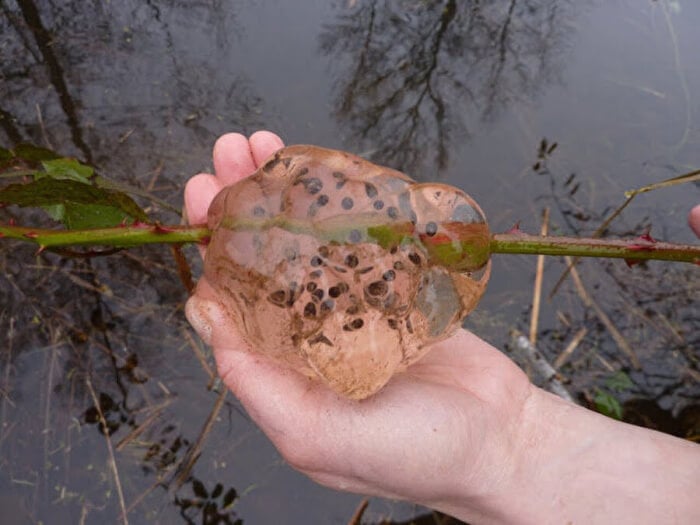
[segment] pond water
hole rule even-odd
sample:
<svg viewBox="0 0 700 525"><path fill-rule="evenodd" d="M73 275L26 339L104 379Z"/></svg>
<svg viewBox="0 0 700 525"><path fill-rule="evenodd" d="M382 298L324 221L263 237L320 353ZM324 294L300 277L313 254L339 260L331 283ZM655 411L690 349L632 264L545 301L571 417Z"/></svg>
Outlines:
<svg viewBox="0 0 700 525"><path fill-rule="evenodd" d="M700 3L689 1L498 0L491 2L372 1L144 2L0 2L0 146L31 142L95 164L101 174L130 184L180 208L183 183L194 173L211 170L211 148L218 134L273 129L287 141L344 149L404 171L418 180L447 182L468 191L484 209L493 231L505 231L519 220L522 230L538 232L543 208L551 208L550 227L557 234L588 235L625 199L622 192L696 169L700 163L700 68L698 62ZM98 259L65 259L18 243L0 243L0 477L3 522L95 523L121 521L114 459L130 523L347 523L362 498L321 488L289 468L229 394L200 447L195 445L218 398L207 351L182 315L185 298L169 248L153 246ZM571 392L584 403L606 392L629 406L629 418L675 433L690 435L680 421L697 411L699 398L700 321L697 315L700 280L697 267L656 263L629 269L622 262L588 261L578 265L586 288L613 320L642 364L637 371L568 279L551 301L543 301L538 333L540 349L552 362L582 328L587 332L562 371ZM465 325L522 362L510 346L510 330L528 331L535 267L534 257L498 256L486 295ZM700 187L688 183L642 195L611 225L611 234L637 235L650 225L656 238L693 243L685 215L700 199ZM407 521L427 511L410 504L371 499L364 521ZM544 293L550 292L565 266L558 257L545 262ZM29 224L41 217L8 208L0 210L0 220ZM179 216L148 200L139 200L164 222L179 222ZM99 424L95 404L105 412L107 430ZM201 268L193 249L187 253L197 273Z"/></svg>

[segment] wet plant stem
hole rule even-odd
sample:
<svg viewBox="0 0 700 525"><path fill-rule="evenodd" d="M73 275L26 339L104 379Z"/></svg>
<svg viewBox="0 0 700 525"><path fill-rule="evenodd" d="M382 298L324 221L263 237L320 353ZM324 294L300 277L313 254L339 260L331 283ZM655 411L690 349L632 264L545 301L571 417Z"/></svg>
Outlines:
<svg viewBox="0 0 700 525"><path fill-rule="evenodd" d="M545 237L518 232L492 235L490 246L490 253L520 254L614 258L621 258L628 261L661 260L700 264L700 245L686 245L656 241L647 236L627 240L549 236ZM95 229L57 230L32 228L10 225L0 225L0 238L15 239L36 243L41 248L57 248L83 246L132 247L145 244L167 243L171 244L198 243L207 244L212 232L204 225L178 226L139 223L134 225Z"/></svg>
<svg viewBox="0 0 700 525"><path fill-rule="evenodd" d="M647 236L625 240L619 239L579 238L552 236L545 237L520 233L513 234L496 234L492 236L490 247L490 253L522 254L589 257L612 258L621 258L628 261L661 260L700 264L700 245L686 245L656 241Z"/></svg>
<svg viewBox="0 0 700 525"><path fill-rule="evenodd" d="M206 243L211 233L207 227L202 225L188 226L176 226L138 223L130 226L120 226L111 228L60 230L31 228L9 225L0 225L0 238L12 238L36 243L42 248L54 248L86 246L132 247L147 244L166 243L170 244L195 243Z"/></svg>

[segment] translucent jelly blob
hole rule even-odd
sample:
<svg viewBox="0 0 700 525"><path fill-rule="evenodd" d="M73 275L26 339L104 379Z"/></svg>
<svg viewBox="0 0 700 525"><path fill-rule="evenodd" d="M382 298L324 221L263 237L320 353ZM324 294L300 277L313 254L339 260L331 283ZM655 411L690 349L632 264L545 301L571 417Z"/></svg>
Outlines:
<svg viewBox="0 0 700 525"><path fill-rule="evenodd" d="M489 277L489 232L483 212L467 194L456 188L442 184L419 184L398 171L382 167L348 153L311 146L290 146L279 151L251 176L220 191L209 209L208 224L213 233L205 259L205 276L218 292L222 305L254 349L322 381L338 393L353 399L366 398L381 389L392 376L423 356L430 344L450 336L479 301Z"/></svg>

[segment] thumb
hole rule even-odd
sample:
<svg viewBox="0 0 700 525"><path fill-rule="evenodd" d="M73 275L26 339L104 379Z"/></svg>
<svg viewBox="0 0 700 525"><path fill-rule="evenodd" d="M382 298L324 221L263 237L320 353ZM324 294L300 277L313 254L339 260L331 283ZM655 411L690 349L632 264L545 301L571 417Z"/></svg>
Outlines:
<svg viewBox="0 0 700 525"><path fill-rule="evenodd" d="M241 402L254 420L269 432L275 427L285 427L293 422L288 421L290 415L296 413L317 397L335 397L332 393L307 377L286 366L277 363L263 354L254 351L244 338L208 283L203 279L198 283L197 292L186 302L185 311L187 318L205 343L212 347L219 375L225 384Z"/></svg>

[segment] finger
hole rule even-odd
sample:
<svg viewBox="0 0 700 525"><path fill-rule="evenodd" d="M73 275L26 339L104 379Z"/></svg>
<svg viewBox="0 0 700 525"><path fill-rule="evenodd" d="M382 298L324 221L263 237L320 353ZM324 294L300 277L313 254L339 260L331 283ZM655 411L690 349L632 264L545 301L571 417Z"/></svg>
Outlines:
<svg viewBox="0 0 700 525"><path fill-rule="evenodd" d="M205 277L199 279L194 295L186 302L185 313L188 320L205 342L209 345L225 348L242 346L247 349L249 348L240 337L237 327L227 312L216 291Z"/></svg>
<svg viewBox="0 0 700 525"><path fill-rule="evenodd" d="M205 224L207 221L207 212L212 200L222 188L222 184L218 178L209 174L198 174L189 179L184 190L184 194L185 208L189 224Z"/></svg>
<svg viewBox="0 0 700 525"><path fill-rule="evenodd" d="M277 135L268 131L259 131L250 136L249 140L251 152L256 166L261 166L265 160L278 150L284 147L284 143L281 138Z"/></svg>
<svg viewBox="0 0 700 525"><path fill-rule="evenodd" d="M205 342L213 347L219 374L223 381L234 393L262 428L273 430L294 425L294 419L301 413L312 419L315 413L312 406L340 401L337 395L317 381L313 381L288 367L281 365L262 355L253 351L232 319L227 313L218 298L216 291L204 277L198 283L196 293L186 303L186 316Z"/></svg>
<svg viewBox="0 0 700 525"><path fill-rule="evenodd" d="M691 228L697 237L700 238L700 205L698 205L693 208L689 214L688 219L689 224Z"/></svg>
<svg viewBox="0 0 700 525"><path fill-rule="evenodd" d="M196 293L187 301L185 312L190 323L205 342L213 347L220 377L239 399L254 420L273 437L294 425L294 420L300 413L313 418L314 411L311 407L320 400L316 396L335 398L336 394L287 367L277 364L266 357L254 352L242 336L235 324L225 311L214 290L205 278L198 283Z"/></svg>
<svg viewBox="0 0 700 525"><path fill-rule="evenodd" d="M213 152L213 157L215 173L223 187L232 184L254 172L256 168L247 138L239 133L231 133L221 136L216 142Z"/></svg>
<svg viewBox="0 0 700 525"><path fill-rule="evenodd" d="M185 210L185 216L188 224L206 224L209 206L214 198L222 188L221 183L217 177L209 174L198 174L189 179L186 184L184 192ZM206 247L202 244L197 245L201 257L204 258L206 251Z"/></svg>
<svg viewBox="0 0 700 525"><path fill-rule="evenodd" d="M214 346L218 370L223 380L241 402L254 420L268 433L277 434L294 425L293 420L303 413L306 418L314 419L315 407L319 404L322 391L329 392L316 382L285 366L276 363L267 357L245 350L246 344L241 340L234 342L229 335L226 347Z"/></svg>
<svg viewBox="0 0 700 525"><path fill-rule="evenodd" d="M445 410L431 410L435 396L435 386L427 382L415 381L408 377L400 377L372 398L359 402L341 398L327 387L263 356L229 347L226 351L218 348L216 356L220 374L225 383L234 393L251 417L267 435L289 464L336 488L341 480L346 489L355 486L357 469L348 464L347 458L357 458L358 463L371 465L394 464L405 454L405 447L397 447L392 437L402 424L418 414L421 424L433 428L450 427L449 421L456 418L445 417ZM443 446L446 436L452 436L454 432L431 433L417 437L431 445ZM323 471L337 473L339 477L322 478ZM448 396L450 389L445 388L439 391ZM431 448L418 446L422 449L443 449L435 446ZM422 407L428 407L429 414L424 413Z"/></svg>

